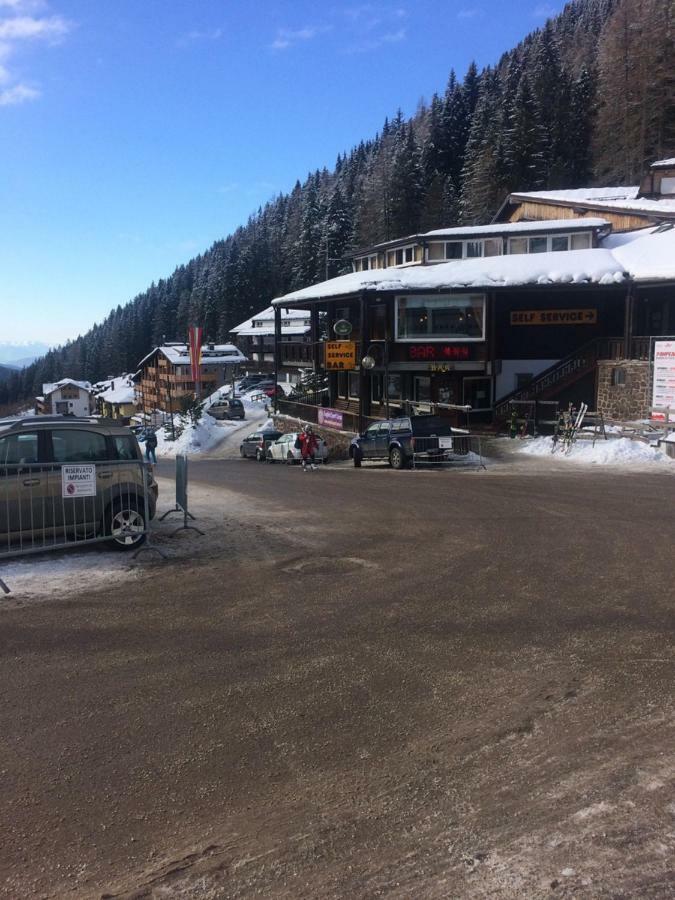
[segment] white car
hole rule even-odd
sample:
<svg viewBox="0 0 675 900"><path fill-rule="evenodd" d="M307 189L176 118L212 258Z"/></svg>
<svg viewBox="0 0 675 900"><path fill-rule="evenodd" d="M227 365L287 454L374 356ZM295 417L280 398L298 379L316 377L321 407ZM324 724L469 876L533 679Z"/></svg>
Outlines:
<svg viewBox="0 0 675 900"><path fill-rule="evenodd" d="M294 464L301 461L302 457L300 448L296 448L295 443L299 433L293 432L284 434L269 446L266 458L268 462L272 463L279 462L285 462L290 465ZM316 461L326 463L328 455L328 447L325 441L319 438L318 445L315 455Z"/></svg>

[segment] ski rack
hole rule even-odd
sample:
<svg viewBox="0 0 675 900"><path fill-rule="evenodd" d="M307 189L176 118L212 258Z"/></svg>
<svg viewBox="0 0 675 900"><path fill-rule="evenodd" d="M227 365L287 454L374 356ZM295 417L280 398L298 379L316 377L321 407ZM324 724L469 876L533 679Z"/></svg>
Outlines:
<svg viewBox="0 0 675 900"><path fill-rule="evenodd" d="M560 447L564 454L569 454L576 440L589 406L585 403L581 403L577 410L570 402L567 410L562 413L559 419L553 438L552 454Z"/></svg>

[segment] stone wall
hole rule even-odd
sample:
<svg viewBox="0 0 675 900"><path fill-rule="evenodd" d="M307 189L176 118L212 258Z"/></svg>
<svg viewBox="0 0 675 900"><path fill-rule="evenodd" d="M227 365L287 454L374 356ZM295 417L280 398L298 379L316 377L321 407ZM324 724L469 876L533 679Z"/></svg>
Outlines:
<svg viewBox="0 0 675 900"><path fill-rule="evenodd" d="M650 365L648 361L634 360L598 360L597 408L606 418L627 421L648 418L651 404L651 380ZM612 383L620 379L623 373L624 383Z"/></svg>
<svg viewBox="0 0 675 900"><path fill-rule="evenodd" d="M349 447L351 440L355 435L354 433L334 430L285 415L278 414L273 416L273 420L275 429L284 433L301 431L306 424L311 424L316 434L326 441L329 451L329 459L347 459L349 455Z"/></svg>

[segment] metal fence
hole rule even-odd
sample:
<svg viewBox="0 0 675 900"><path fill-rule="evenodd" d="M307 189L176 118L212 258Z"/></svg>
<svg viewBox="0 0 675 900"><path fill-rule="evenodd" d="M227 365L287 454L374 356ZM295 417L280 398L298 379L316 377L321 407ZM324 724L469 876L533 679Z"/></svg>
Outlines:
<svg viewBox="0 0 675 900"><path fill-rule="evenodd" d="M450 465L474 465L479 468L485 469L480 436L467 434L454 434L447 437L414 437L411 464L413 469L431 466Z"/></svg>
<svg viewBox="0 0 675 900"><path fill-rule="evenodd" d="M142 544L149 531L150 520L154 515L157 496L157 486L148 464L138 460L65 464L33 463L4 464L0 466L0 559L111 540L123 549L132 549Z"/></svg>

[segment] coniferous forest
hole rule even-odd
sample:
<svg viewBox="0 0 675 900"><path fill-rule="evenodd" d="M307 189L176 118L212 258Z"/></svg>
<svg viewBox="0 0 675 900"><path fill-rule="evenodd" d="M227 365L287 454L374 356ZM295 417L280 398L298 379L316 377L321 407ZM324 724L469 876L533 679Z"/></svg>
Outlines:
<svg viewBox="0 0 675 900"><path fill-rule="evenodd" d="M207 338L227 341L230 328L266 306L276 295L350 271L346 257L352 250L395 237L452 225L489 222L508 192L637 183L649 162L675 152L675 77L673 35L675 0L576 0L491 66L480 71L472 64L464 75L451 71L444 91L420 106L409 120L399 112L384 122L380 132L337 158L334 169L312 172L289 193L277 196L251 216L246 224L112 313L100 324L0 383L0 406L40 393L42 383L67 377L97 381L111 374L135 370L140 359L162 340L185 340L189 323L203 324Z"/></svg>

